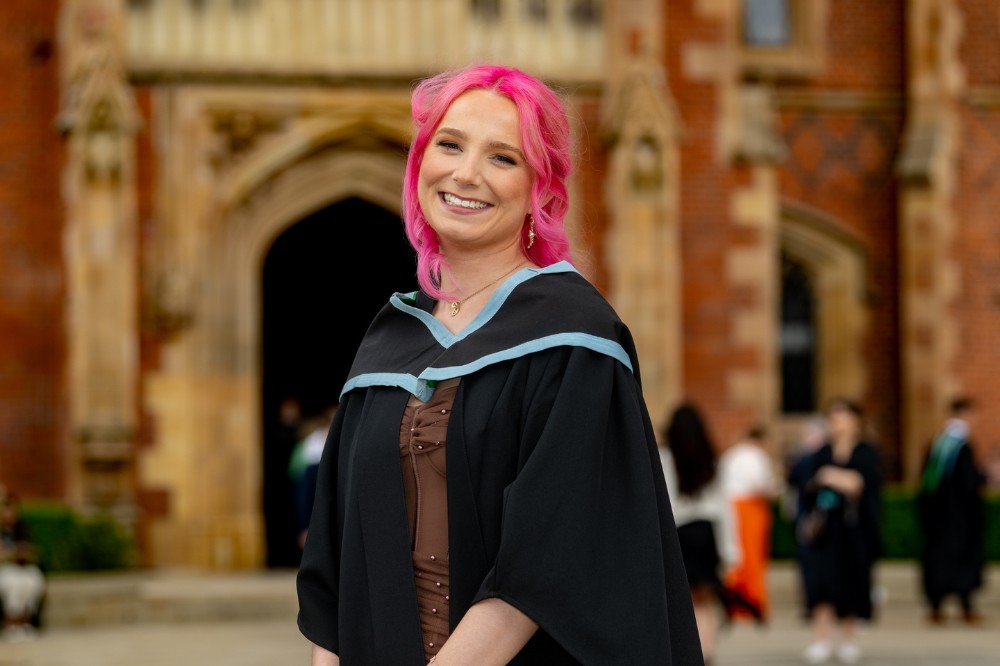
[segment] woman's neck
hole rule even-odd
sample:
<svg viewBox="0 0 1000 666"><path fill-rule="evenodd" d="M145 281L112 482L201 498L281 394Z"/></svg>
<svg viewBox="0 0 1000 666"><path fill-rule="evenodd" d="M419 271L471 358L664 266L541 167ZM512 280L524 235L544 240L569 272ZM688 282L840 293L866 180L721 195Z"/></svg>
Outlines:
<svg viewBox="0 0 1000 666"><path fill-rule="evenodd" d="M851 453L858 442L858 438L853 435L844 435L839 437L834 438L832 442L833 456L836 460L845 461L849 458Z"/></svg>
<svg viewBox="0 0 1000 666"><path fill-rule="evenodd" d="M515 245L490 254L464 255L444 255L447 266L442 273L442 289L460 298L473 292L521 264L527 265L527 260L516 244Z"/></svg>

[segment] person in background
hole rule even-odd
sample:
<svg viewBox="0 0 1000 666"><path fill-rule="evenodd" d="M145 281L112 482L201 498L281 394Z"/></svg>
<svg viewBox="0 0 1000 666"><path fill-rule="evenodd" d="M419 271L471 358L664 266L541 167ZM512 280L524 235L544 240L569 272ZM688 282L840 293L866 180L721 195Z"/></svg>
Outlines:
<svg viewBox="0 0 1000 666"><path fill-rule="evenodd" d="M728 592L742 603L731 604L729 614L732 619L752 619L762 623L768 615L767 572L770 556L773 515L772 503L779 495L780 490L766 446L766 433L762 426L751 427L743 438L725 450L720 457L719 468L723 490L732 508L738 536L741 556L738 562L726 572L724 583Z"/></svg>
<svg viewBox="0 0 1000 666"><path fill-rule="evenodd" d="M416 83L411 100L414 128L403 181L403 223L416 256L420 291L394 294L370 324L339 395L339 405L322 456L313 511L297 580L300 631L312 644L313 665L403 666L611 664L703 665L703 660L671 508L640 383L639 364L630 332L600 292L574 267L565 227L572 146L569 117L562 96L538 79L512 67L482 65L433 75Z"/></svg>
<svg viewBox="0 0 1000 666"><path fill-rule="evenodd" d="M923 547L921 559L922 587L929 609L929 621L935 624L944 622L943 604L946 598L956 596L961 606L962 617L965 622L976 625L982 619L973 602L973 594L982 586L985 561L984 533L985 527L985 500L983 492L986 479L977 462L974 448L971 443L976 414L974 402L965 396L954 400L950 406L950 417L934 440L923 467L922 482L917 504L923 536Z"/></svg>
<svg viewBox="0 0 1000 666"><path fill-rule="evenodd" d="M46 590L46 580L36 561L36 552L20 512L20 501L14 493L8 491L0 500L0 617L2 621L2 638L12 641L27 640L33 638L40 623L40 613Z"/></svg>
<svg viewBox="0 0 1000 666"><path fill-rule="evenodd" d="M263 458L264 470L261 498L264 510L267 549L266 562L269 567L293 567L298 565L301 554L300 547L296 545L297 534L294 484L286 473L290 463L290 458L302 435L302 407L299 398L289 395L283 398L278 405L276 414L267 420L265 433Z"/></svg>
<svg viewBox="0 0 1000 666"><path fill-rule="evenodd" d="M785 518L794 524L803 511L803 496L801 490L805 482L804 475L807 471L811 455L828 441L829 437L826 420L822 414L810 415L802 424L799 437L785 461L785 483L782 501L782 511Z"/></svg>
<svg viewBox="0 0 1000 666"><path fill-rule="evenodd" d="M812 630L812 641L803 654L809 664L825 663L835 655L842 663L858 663L863 655L859 643L859 623L873 618L872 589L872 568L881 551L880 530L880 497L882 482L882 464L879 452L864 436L863 412L858 404L850 399L838 398L831 402L826 411L829 440L804 461L802 471L802 513L797 522L797 543L803 566L806 607ZM839 623L840 639L834 642L834 631Z"/></svg>
<svg viewBox="0 0 1000 666"><path fill-rule="evenodd" d="M295 446L289 464L289 476L293 483L299 547L304 548L315 497L318 472L321 458L337 406L333 405L319 414L313 421L306 435Z"/></svg>
<svg viewBox="0 0 1000 666"><path fill-rule="evenodd" d="M796 441L793 449L786 458L785 485L781 505L782 514L791 526L795 537L795 559L799 575L799 587L802 617L808 619L809 611L805 593L806 583L810 576L808 571L809 563L806 550L797 538L800 532L800 521L807 512L806 494L803 489L807 481L806 475L810 472L811 456L828 441L829 435L825 417L821 414L810 415L802 424L799 437Z"/></svg>
<svg viewBox="0 0 1000 666"><path fill-rule="evenodd" d="M724 493L721 476L718 472L718 455L700 410L692 403L683 403L674 409L661 431L659 452L666 484L673 508L691 597L694 608L705 663L710 664L714 659L719 628L730 603L722 578L724 572L741 560L735 529L732 509Z"/></svg>

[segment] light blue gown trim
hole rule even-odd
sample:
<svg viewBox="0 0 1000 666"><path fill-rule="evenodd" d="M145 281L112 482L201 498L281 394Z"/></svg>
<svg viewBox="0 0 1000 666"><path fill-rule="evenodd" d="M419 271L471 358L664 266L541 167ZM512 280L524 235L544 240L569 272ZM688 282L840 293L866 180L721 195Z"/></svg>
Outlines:
<svg viewBox="0 0 1000 666"><path fill-rule="evenodd" d="M416 377L411 374L403 373L370 373L351 378L342 389L340 396L341 397L354 388L363 388L373 386L392 386L402 388L424 401L428 400L434 389L430 387L430 394L426 393L428 389L426 382L422 382ZM428 395L425 399L422 395Z"/></svg>
<svg viewBox="0 0 1000 666"><path fill-rule="evenodd" d="M566 332L543 337L483 356L472 362L459 366L427 368L418 377L405 373L370 373L351 378L343 387L341 396L354 388L376 386L393 386L405 389L420 400L429 401L437 382L470 374L490 365L559 346L583 347L618 360L632 372L632 363L625 349L618 343L608 339L584 333ZM390 300L392 306L419 319L443 348L447 349L488 323L517 286L540 274L578 272L569 262L563 261L540 269L528 268L522 269L506 280L494 293L480 312L468 326L457 334L453 334L431 314L406 302L414 300L416 293L393 295Z"/></svg>
<svg viewBox="0 0 1000 666"><path fill-rule="evenodd" d="M421 373L419 379L423 380L440 381L470 374L492 364L520 357L540 351L562 346L582 347L616 359L632 371L631 361L621 345L608 339L587 334L569 332L547 336L481 357L475 361L461 366L430 368Z"/></svg>
<svg viewBox="0 0 1000 666"><path fill-rule="evenodd" d="M397 293L390 297L390 304L399 310L413 316L423 323L442 347L447 348L470 335L490 321L516 287L538 275L579 272L569 261L561 261L543 268L523 268L504 281L469 325L457 333L453 333L430 313L407 303L406 300L415 301L417 292L402 294Z"/></svg>

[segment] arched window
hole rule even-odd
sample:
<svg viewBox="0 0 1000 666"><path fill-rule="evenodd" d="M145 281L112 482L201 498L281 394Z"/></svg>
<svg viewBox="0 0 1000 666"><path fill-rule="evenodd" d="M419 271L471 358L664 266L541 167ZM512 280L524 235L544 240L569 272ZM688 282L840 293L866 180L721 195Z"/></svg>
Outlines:
<svg viewBox="0 0 1000 666"><path fill-rule="evenodd" d="M817 340L815 296L811 277L802 264L783 254L781 258L781 313L779 343L781 370L781 412L787 414L809 413L816 409L817 385L816 364L817 358Z"/></svg>

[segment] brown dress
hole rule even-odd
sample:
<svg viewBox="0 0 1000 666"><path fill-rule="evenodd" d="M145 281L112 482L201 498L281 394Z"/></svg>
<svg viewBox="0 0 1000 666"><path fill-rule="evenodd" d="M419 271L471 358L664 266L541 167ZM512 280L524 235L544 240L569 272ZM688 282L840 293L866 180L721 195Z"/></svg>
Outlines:
<svg viewBox="0 0 1000 666"><path fill-rule="evenodd" d="M411 396L404 413L400 431L400 460L403 477L420 622L427 660L436 655L449 634L449 579L446 464L445 459L446 432L459 380L451 380L440 384L426 404Z"/></svg>

